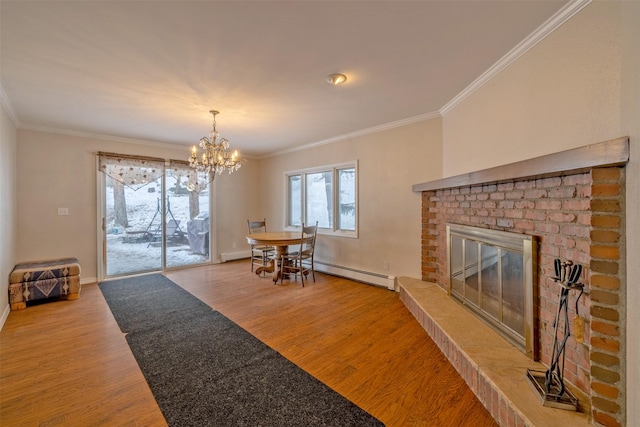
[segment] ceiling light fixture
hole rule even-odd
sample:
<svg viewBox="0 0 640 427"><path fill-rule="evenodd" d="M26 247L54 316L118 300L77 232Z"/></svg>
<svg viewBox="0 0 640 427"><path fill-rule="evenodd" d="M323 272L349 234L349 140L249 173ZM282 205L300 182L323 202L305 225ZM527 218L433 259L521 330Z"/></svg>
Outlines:
<svg viewBox="0 0 640 427"><path fill-rule="evenodd" d="M339 85L345 83L347 79L346 75L342 74L330 74L327 78L327 82L334 85Z"/></svg>
<svg viewBox="0 0 640 427"><path fill-rule="evenodd" d="M220 174L225 170L231 173L242 167L237 149L232 154L229 150L229 141L225 138L219 138L219 134L216 129L216 116L219 112L211 109L210 112L213 116L213 127L208 138L204 137L200 139L199 146L203 151L202 156L199 155L197 147L194 144L189 161L189 165L193 168L200 172L206 172L212 182L216 173Z"/></svg>

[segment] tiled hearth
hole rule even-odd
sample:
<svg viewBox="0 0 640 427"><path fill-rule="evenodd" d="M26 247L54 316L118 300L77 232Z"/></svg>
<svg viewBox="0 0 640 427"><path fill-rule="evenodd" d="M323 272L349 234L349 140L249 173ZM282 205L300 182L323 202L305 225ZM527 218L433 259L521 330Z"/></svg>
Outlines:
<svg viewBox="0 0 640 427"><path fill-rule="evenodd" d="M423 204L422 233L422 279L400 278L399 285L402 299L495 418L503 425L564 426L589 424L611 426L625 425L624 364L624 266L620 264L624 256L624 166L628 160L628 137L605 142L483 171L416 185L414 191L422 193ZM446 250L446 223L468 225L535 236L539 242L537 265L538 283L534 285L538 300L538 362L534 362L494 332L484 333L486 325L448 297L448 266ZM565 380L580 399L581 413L544 407L523 376L532 363L536 370L546 370L551 358L555 318L560 290L558 284L551 279L554 274L553 261L557 258L584 265L581 281L585 286L585 295L579 300L579 314L584 320L584 342L577 342L573 331L566 348ZM569 296L570 318L575 317L575 296Z"/></svg>

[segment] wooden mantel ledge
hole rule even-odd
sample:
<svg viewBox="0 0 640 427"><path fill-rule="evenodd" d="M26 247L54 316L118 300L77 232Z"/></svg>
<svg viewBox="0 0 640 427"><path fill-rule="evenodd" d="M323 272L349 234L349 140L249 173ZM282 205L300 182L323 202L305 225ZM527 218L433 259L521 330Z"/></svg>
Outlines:
<svg viewBox="0 0 640 427"><path fill-rule="evenodd" d="M595 167L604 167L623 166L629 162L629 136L611 140L547 155L487 169L413 185L411 189L415 192L431 191L448 188L452 188L482 184L493 184L524 179L535 179L585 172Z"/></svg>

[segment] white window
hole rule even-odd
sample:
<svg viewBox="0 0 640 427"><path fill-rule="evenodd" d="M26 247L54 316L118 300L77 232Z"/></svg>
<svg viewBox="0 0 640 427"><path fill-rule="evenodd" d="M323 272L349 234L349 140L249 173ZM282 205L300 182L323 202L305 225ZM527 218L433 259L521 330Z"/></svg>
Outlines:
<svg viewBox="0 0 640 427"><path fill-rule="evenodd" d="M319 167L311 169L294 171L286 173L286 186L287 216L286 223L287 227L300 227L303 223L307 225L318 223L319 231L324 234L333 234L352 237L357 237L357 162L350 162L343 164Z"/></svg>

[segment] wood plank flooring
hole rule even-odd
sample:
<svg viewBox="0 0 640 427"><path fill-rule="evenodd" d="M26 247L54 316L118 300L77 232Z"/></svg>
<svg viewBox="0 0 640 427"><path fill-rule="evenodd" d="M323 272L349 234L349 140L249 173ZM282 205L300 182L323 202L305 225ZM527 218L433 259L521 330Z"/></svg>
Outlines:
<svg viewBox="0 0 640 427"><path fill-rule="evenodd" d="M286 357L391 427L398 426L491 426L497 425L393 291L317 273L316 283L310 282L303 289L298 281L275 286L269 278L260 278L250 272L249 262L243 260L218 265L168 272L168 277L278 351ZM79 300L46 303L11 312L0 334L0 426L162 426L166 423L97 285L84 285Z"/></svg>

